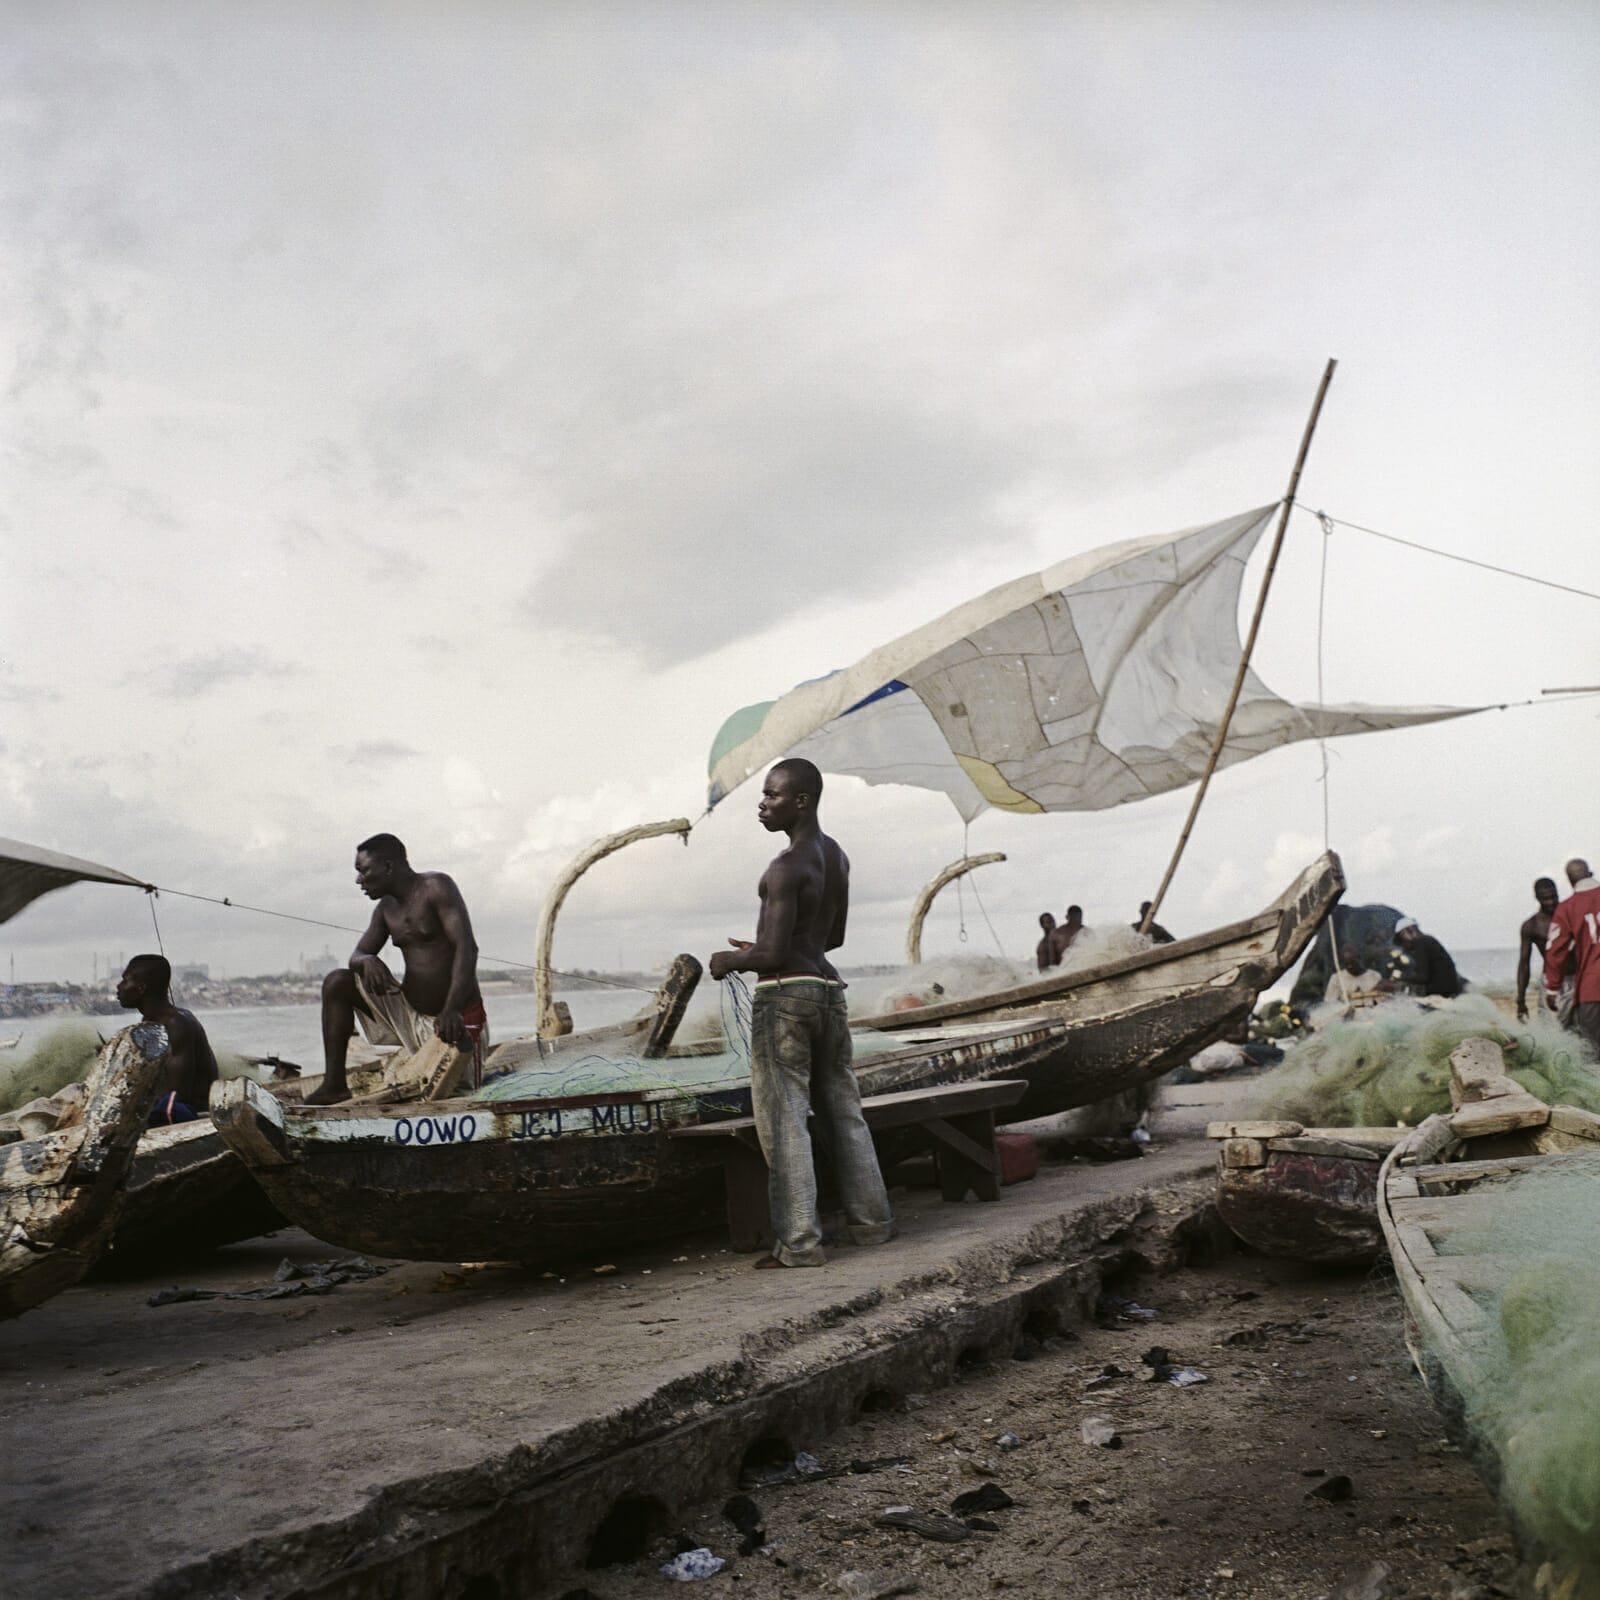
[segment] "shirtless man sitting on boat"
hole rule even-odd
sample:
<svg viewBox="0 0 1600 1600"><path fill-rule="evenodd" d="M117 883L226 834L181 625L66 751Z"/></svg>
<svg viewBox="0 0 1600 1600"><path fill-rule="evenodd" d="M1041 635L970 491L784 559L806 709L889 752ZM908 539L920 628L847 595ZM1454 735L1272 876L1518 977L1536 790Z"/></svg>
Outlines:
<svg viewBox="0 0 1600 1600"><path fill-rule="evenodd" d="M487 1022L476 975L477 950L467 909L454 881L443 873L415 871L409 864L405 846L392 834L373 835L357 847L355 862L357 885L377 905L368 928L358 941L347 968L334 969L323 982L322 1007L325 1071L322 1085L305 1102L321 1106L349 1099L345 1058L357 1019L372 1044L398 1044L410 1054L434 1035L457 1049L474 1051L474 1080L480 1080ZM378 953L391 938L405 958L404 980L398 981Z"/></svg>
<svg viewBox="0 0 1600 1600"><path fill-rule="evenodd" d="M170 992L172 969L165 956L144 953L129 960L115 990L119 1006L138 1010L146 1021L160 1024L167 1032L169 1047L161 1077L158 1097L147 1122L150 1127L193 1121L206 1115L210 1086L218 1077L217 1061L204 1028L191 1012L174 1004Z"/></svg>
<svg viewBox="0 0 1600 1600"><path fill-rule="evenodd" d="M751 1022L752 1108L769 1173L770 1210L776 1241L772 1253L756 1262L757 1268L822 1266L825 1261L808 1118L814 1111L823 1140L835 1159L838 1197L853 1242L864 1245L886 1243L894 1231L888 1196L862 1110L855 1074L844 987L826 953L843 943L848 907L848 859L837 843L821 832L817 817L822 777L811 762L794 757L777 763L766 776L757 816L768 832L786 832L790 844L770 863L759 883L760 908L755 941L730 938L731 949L712 954L708 968L714 980L741 971L757 974Z"/></svg>

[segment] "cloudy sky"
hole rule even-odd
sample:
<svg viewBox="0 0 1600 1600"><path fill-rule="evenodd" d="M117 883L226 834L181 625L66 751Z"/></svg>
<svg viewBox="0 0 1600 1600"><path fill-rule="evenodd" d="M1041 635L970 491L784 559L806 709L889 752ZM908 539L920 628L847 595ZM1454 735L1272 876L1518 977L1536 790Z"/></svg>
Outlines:
<svg viewBox="0 0 1600 1600"><path fill-rule="evenodd" d="M703 809L705 752L727 712L837 666L994 583L1105 542L1210 521L1279 496L1325 359L1341 360L1301 493L1305 506L1459 554L1600 590L1600 13L1591 5L378 5L12 4L0 77L5 494L0 501L0 833L105 861L164 885L359 925L351 847L382 827L462 883L488 955L528 960L542 891L574 851L609 829ZM1389 900L1459 947L1511 942L1534 875L1599 845L1600 701L1515 710L1332 746L1331 825L1358 899ZM1328 549L1326 695L1336 701L1485 703L1600 681L1600 606L1340 531ZM748 929L767 845L744 789L679 843L644 844L594 870L567 904L556 949L560 965L647 965ZM1037 910L1082 901L1090 921L1128 918L1161 876L1188 794L1101 814L978 819L970 846L1010 852L978 882L1008 953L1030 949ZM1318 755L1300 746L1219 777L1162 918L1184 933L1257 909L1322 845ZM857 866L853 961L893 959L915 888L963 848L960 820L940 796L837 782L826 810ZM152 943L141 895L84 886L41 900L0 932L19 979L88 977L93 956ZM163 897L167 951L234 972L276 970L347 936ZM1296 516L1256 663L1275 689L1313 699L1320 531ZM959 907L947 892L927 944L956 948ZM973 947L993 945L967 898Z"/></svg>

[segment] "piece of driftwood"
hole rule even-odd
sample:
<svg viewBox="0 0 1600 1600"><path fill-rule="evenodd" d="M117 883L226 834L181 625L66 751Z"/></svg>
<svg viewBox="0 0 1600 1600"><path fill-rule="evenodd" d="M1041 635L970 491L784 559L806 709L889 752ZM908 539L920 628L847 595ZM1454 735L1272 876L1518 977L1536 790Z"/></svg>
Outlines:
<svg viewBox="0 0 1600 1600"><path fill-rule="evenodd" d="M83 1120L72 1128L10 1144L0 1149L0 1316L18 1315L81 1279L94 1264L111 1233L123 1198L125 1180L156 1093L168 1046L166 1030L157 1023L141 1023L119 1031L101 1049L87 1077Z"/></svg>

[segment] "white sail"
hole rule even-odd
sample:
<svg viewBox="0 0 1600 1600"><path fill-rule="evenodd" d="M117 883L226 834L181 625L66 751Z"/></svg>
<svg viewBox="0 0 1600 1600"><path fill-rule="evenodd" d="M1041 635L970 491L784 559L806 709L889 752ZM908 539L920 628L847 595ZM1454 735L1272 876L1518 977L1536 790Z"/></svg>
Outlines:
<svg viewBox="0 0 1600 1600"><path fill-rule="evenodd" d="M709 805L781 756L805 756L825 772L939 790L969 819L990 806L1019 813L1102 809L1172 790L1200 778L1241 658L1238 601L1247 559L1277 510L1276 503L1189 531L1106 546L998 587L867 655L853 666L799 686L775 701L742 709L724 722L711 751ZM1481 707L1302 706L1281 699L1250 670L1218 765L1230 765L1298 740L1384 730L1470 714Z"/></svg>

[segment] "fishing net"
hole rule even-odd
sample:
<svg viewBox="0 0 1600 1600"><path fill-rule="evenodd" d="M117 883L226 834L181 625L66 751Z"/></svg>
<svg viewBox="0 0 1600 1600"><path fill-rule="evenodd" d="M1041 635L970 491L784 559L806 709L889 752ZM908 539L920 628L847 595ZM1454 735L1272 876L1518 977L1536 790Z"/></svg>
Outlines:
<svg viewBox="0 0 1600 1600"><path fill-rule="evenodd" d="M1580 1575L1573 1597L1600 1597L1600 1338L1600 1153L1565 1155L1554 1170L1530 1171L1476 1192L1487 1202L1470 1225L1441 1239L1442 1251L1512 1257L1521 1264L1501 1293L1477 1296L1492 1316L1480 1359L1462 1379L1468 1424L1494 1444L1502 1467L1500 1490L1518 1520L1551 1552L1578 1566Z"/></svg>
<svg viewBox="0 0 1600 1600"><path fill-rule="evenodd" d="M479 1097L485 1100L580 1098L626 1092L673 1091L698 1107L726 1109L749 1086L751 991L742 977L735 973L716 986L716 1013L702 1012L702 1035L723 1045L717 1052L649 1059L623 1051L562 1052L486 1080ZM863 1029L852 1029L852 1049L857 1060L904 1044L892 1034Z"/></svg>
<svg viewBox="0 0 1600 1600"><path fill-rule="evenodd" d="M1127 926L1115 924L1101 927L1085 927L1065 953L1061 964L1041 974L1033 960L1023 961L976 953L945 956L901 968L887 977L877 977L860 985L864 999L851 1008L864 1016L952 1001L977 998L1102 964L1152 948L1150 939Z"/></svg>
<svg viewBox="0 0 1600 1600"><path fill-rule="evenodd" d="M101 1045L100 1035L92 1024L80 1020L59 1024L43 1035L26 1056L19 1061L0 1060L0 1113L11 1112L37 1098L53 1096L66 1086L84 1079Z"/></svg>
<svg viewBox="0 0 1600 1600"><path fill-rule="evenodd" d="M1600 1111L1600 1075L1594 1055L1581 1036L1561 1028L1553 1018L1540 1014L1525 1023L1511 1021L1482 996L1470 994L1455 999L1420 1002L1397 998L1346 1020L1332 1021L1294 1045L1285 1064L1264 1079L1255 1111L1262 1116L1289 1118L1311 1126L1414 1126L1430 1114L1450 1112L1449 1056L1464 1038L1486 1037L1505 1047L1506 1070L1521 1086L1544 1101Z"/></svg>

